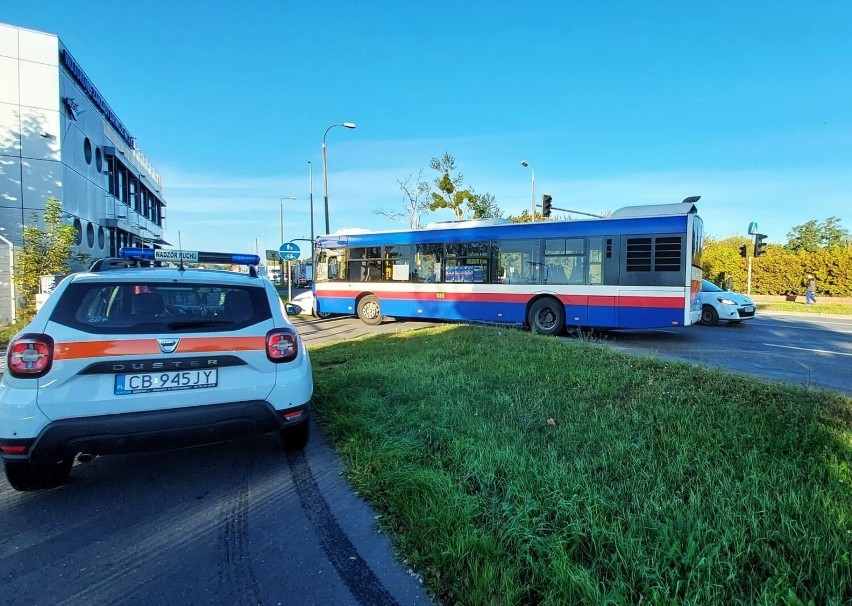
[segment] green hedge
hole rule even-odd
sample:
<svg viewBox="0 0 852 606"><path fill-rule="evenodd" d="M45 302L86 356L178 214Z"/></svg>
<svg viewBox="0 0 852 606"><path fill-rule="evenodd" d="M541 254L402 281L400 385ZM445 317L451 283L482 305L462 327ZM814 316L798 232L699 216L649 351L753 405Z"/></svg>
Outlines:
<svg viewBox="0 0 852 606"><path fill-rule="evenodd" d="M852 251L845 248L823 249L813 252L792 252L780 245L769 245L766 249L766 254L752 260L751 292L755 294L780 295L793 293L804 294L807 273L814 273L817 285L817 293L825 296L852 297ZM751 239L735 237L720 241L706 241L702 261L702 268L705 278L721 285L726 275L733 277L733 290L746 291L748 260L739 255L739 247L746 243L751 254Z"/></svg>

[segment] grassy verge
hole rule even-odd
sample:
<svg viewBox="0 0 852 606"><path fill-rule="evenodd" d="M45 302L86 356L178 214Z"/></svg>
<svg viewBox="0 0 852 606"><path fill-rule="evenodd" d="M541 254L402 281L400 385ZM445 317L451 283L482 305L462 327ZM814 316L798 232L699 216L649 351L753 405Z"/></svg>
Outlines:
<svg viewBox="0 0 852 606"><path fill-rule="evenodd" d="M819 303L815 305L807 305L803 303L795 302L776 302L768 303L758 302L757 306L759 310L772 311L783 311L807 313L822 314L852 315L852 305L832 303Z"/></svg>
<svg viewBox="0 0 852 606"><path fill-rule="evenodd" d="M595 344L544 338L513 330L453 325L324 345L313 348L317 416L344 460L350 481L383 515L380 523L429 589L447 604L804 604L844 604L852 601L852 400L837 395L770 384L679 364L623 356Z"/></svg>

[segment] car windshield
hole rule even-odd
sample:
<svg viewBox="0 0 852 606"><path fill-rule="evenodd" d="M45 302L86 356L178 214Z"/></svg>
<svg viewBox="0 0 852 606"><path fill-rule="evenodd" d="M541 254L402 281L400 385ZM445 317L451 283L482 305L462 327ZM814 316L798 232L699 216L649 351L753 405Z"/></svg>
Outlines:
<svg viewBox="0 0 852 606"><path fill-rule="evenodd" d="M723 292L723 289L719 287L711 282L707 280L702 280L702 291L707 292Z"/></svg>

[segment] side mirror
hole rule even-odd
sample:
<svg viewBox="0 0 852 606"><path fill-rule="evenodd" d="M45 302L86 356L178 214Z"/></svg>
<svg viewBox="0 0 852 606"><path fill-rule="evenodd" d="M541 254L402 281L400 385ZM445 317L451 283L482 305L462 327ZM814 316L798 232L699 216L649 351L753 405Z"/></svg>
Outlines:
<svg viewBox="0 0 852 606"><path fill-rule="evenodd" d="M300 315L303 311L301 307L297 305L290 303L284 304L288 315Z"/></svg>

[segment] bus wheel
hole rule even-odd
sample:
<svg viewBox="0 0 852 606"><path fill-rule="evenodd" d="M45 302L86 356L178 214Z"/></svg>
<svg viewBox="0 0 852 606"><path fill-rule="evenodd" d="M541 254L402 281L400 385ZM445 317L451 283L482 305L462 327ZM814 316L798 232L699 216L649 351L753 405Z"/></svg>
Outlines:
<svg viewBox="0 0 852 606"><path fill-rule="evenodd" d="M381 323L383 319L379 301L374 295L367 295L360 300L357 306L357 315L363 322L369 325L377 325Z"/></svg>
<svg viewBox="0 0 852 606"><path fill-rule="evenodd" d="M528 315L528 323L532 331L538 334L549 335L553 335L560 334L564 328L564 307L557 301L551 298L543 298L534 302L530 308Z"/></svg>

